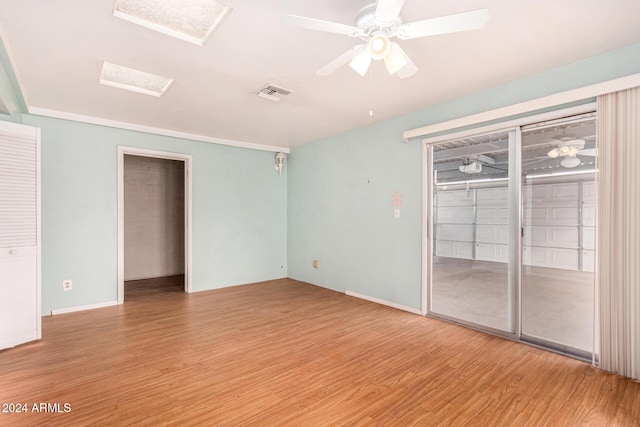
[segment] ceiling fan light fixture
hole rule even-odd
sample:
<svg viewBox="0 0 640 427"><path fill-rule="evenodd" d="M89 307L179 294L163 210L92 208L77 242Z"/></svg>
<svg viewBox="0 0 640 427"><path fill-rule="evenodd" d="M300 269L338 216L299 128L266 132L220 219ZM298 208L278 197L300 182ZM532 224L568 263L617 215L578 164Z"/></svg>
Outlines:
<svg viewBox="0 0 640 427"><path fill-rule="evenodd" d="M581 160L576 157L567 157L561 161L561 165L566 168L571 168L579 166L581 164Z"/></svg>
<svg viewBox="0 0 640 427"><path fill-rule="evenodd" d="M367 48L372 58L376 60L380 60L385 58L389 53L391 49L391 44L388 38L383 34L376 34L370 40Z"/></svg>
<svg viewBox="0 0 640 427"><path fill-rule="evenodd" d="M367 72L371 63L372 58L368 51L366 50L357 55L349 62L349 66L355 71L363 77Z"/></svg>
<svg viewBox="0 0 640 427"><path fill-rule="evenodd" d="M547 157L548 156L551 158L557 158L559 156L559 152L558 148L555 148L553 149L547 153Z"/></svg>
<svg viewBox="0 0 640 427"><path fill-rule="evenodd" d="M408 63L408 59L402 50L398 46L396 43L392 43L390 50L388 54L384 59L385 65L390 75L392 75L401 69Z"/></svg>
<svg viewBox="0 0 640 427"><path fill-rule="evenodd" d="M567 146L562 146L560 147L559 148L559 154L563 156L569 155L571 147Z"/></svg>

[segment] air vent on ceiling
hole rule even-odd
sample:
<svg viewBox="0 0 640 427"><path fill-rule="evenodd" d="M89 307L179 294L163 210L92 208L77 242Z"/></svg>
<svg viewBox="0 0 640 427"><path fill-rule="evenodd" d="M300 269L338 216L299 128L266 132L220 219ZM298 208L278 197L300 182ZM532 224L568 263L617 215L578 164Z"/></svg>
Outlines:
<svg viewBox="0 0 640 427"><path fill-rule="evenodd" d="M278 101L283 97L281 96L286 96L292 93L292 91L272 84L268 84L268 85L261 89L255 92L258 96L274 101Z"/></svg>

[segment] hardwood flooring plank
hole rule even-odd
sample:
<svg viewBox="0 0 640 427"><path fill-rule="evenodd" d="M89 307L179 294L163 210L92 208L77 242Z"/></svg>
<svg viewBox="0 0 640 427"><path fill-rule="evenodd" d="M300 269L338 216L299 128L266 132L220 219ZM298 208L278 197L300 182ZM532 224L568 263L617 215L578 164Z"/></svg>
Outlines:
<svg viewBox="0 0 640 427"><path fill-rule="evenodd" d="M433 319L411 314L289 279L285 279L190 294L177 292L135 299L119 306L43 318L43 340L0 352L0 403L69 403L71 413L0 413L0 425L33 426L117 425L312 426L345 425L382 425L399 426L450 425L561 426L586 425L637 426L640 419L640 383L601 372L579 361Z"/></svg>

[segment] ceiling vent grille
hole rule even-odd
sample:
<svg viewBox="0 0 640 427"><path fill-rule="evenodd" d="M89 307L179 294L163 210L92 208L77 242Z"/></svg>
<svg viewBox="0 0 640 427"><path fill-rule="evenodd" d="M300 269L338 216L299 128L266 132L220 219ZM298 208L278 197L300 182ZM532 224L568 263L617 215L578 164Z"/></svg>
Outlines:
<svg viewBox="0 0 640 427"><path fill-rule="evenodd" d="M255 92L258 96L274 101L279 101L282 97L293 93L292 91L272 84L268 84L268 85L261 89Z"/></svg>

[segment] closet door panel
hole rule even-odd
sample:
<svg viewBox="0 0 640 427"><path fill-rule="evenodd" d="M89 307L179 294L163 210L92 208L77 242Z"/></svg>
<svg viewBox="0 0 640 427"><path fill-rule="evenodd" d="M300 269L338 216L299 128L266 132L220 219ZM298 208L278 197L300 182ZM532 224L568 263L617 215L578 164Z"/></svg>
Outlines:
<svg viewBox="0 0 640 427"><path fill-rule="evenodd" d="M39 133L37 129L11 123L0 123L0 349L10 347L40 338L40 305L39 258Z"/></svg>
<svg viewBox="0 0 640 427"><path fill-rule="evenodd" d="M0 323L0 348L10 347L34 339L33 335L37 328L38 314L35 309L35 304L37 296L36 281L36 252L33 247L9 249L3 248L0 257L0 276L5 284L0 289L0 316L4 319Z"/></svg>

